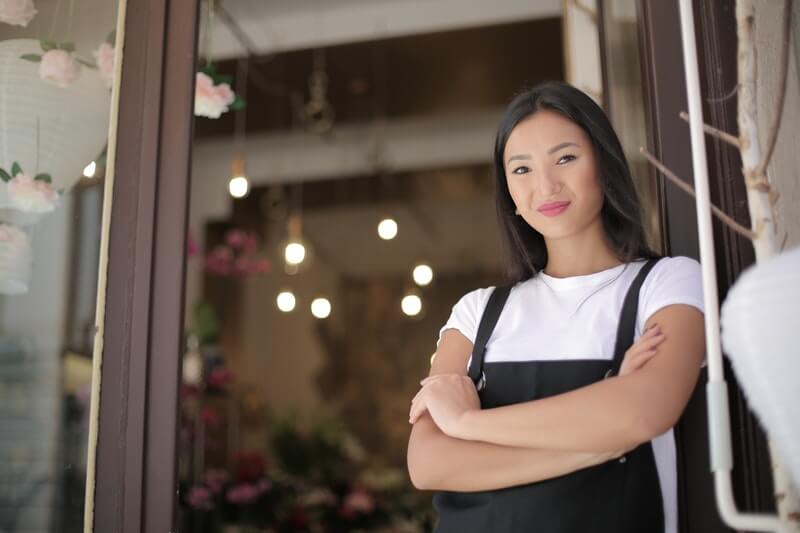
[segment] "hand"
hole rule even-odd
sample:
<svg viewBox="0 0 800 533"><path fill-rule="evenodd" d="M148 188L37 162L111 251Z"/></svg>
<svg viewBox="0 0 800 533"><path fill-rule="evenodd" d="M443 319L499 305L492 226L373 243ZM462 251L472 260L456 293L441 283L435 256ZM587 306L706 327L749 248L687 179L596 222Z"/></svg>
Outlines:
<svg viewBox="0 0 800 533"><path fill-rule="evenodd" d="M413 399L409 415L409 421L412 425L427 410L438 427L447 435L458 438L461 433L465 414L471 411L480 409L480 401L473 382L468 376L457 374L439 374L425 379L421 382L422 388Z"/></svg>
<svg viewBox="0 0 800 533"><path fill-rule="evenodd" d="M618 376L630 374L644 366L649 360L657 354L657 346L661 344L665 339L660 327L656 324L645 332L626 352Z"/></svg>

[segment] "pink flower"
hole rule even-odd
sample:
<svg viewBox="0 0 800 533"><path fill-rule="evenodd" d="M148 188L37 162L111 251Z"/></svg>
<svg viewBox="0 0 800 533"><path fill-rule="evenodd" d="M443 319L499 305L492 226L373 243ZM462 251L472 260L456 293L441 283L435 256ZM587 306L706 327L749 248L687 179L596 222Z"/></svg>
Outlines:
<svg viewBox="0 0 800 533"><path fill-rule="evenodd" d="M226 497L229 502L236 504L249 504L256 500L261 494L255 485L248 483L241 483L230 488L227 493Z"/></svg>
<svg viewBox="0 0 800 533"><path fill-rule="evenodd" d="M235 98L235 94L227 83L221 83L215 87L219 101L223 103L226 106L230 106L234 102Z"/></svg>
<svg viewBox="0 0 800 533"><path fill-rule="evenodd" d="M226 241L228 245L232 248L237 248L242 247L245 241L245 232L238 230L232 230L226 233Z"/></svg>
<svg viewBox="0 0 800 533"><path fill-rule="evenodd" d="M12 25L16 25L26 27L28 23L32 20L37 13L32 0L0 0L0 21Z"/></svg>
<svg viewBox="0 0 800 533"><path fill-rule="evenodd" d="M228 473L223 469L209 469L205 474L204 478L206 484L215 495L221 493L223 487L228 478Z"/></svg>
<svg viewBox="0 0 800 533"><path fill-rule="evenodd" d="M58 194L48 182L40 180L36 180L24 173L18 173L13 179L8 182L8 192L12 207L24 211L34 213L45 213L53 211L57 206L59 197Z"/></svg>
<svg viewBox="0 0 800 533"><path fill-rule="evenodd" d="M343 503L343 507L346 514L349 515L356 513L367 514L373 511L375 507L375 501L372 495L365 491L360 489L356 489L349 494L345 499Z"/></svg>
<svg viewBox="0 0 800 533"><path fill-rule="evenodd" d="M209 510L213 508L212 493L209 489L201 485L194 485L189 491L186 498L186 502L191 508L201 510Z"/></svg>
<svg viewBox="0 0 800 533"><path fill-rule="evenodd" d="M229 85L225 83L215 86L212 78L203 72L196 73L196 84L194 114L197 116L202 116L215 119L228 110L228 106L232 104L235 98L234 94L231 90Z"/></svg>
<svg viewBox="0 0 800 533"><path fill-rule="evenodd" d="M114 47L109 44L104 42L99 47L93 54L96 59L100 76L104 83L109 87L113 86L114 70L114 59L115 51Z"/></svg>
<svg viewBox="0 0 800 533"><path fill-rule="evenodd" d="M68 88L72 83L76 81L80 73L80 65L75 59L72 54L64 50L56 49L45 52L42 57L39 68L39 75L41 79L52 83L62 88Z"/></svg>

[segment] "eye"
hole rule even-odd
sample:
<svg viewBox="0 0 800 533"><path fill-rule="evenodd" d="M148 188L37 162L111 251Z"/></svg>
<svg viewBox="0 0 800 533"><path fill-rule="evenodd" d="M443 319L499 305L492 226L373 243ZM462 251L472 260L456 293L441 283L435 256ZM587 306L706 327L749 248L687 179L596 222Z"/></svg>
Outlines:
<svg viewBox="0 0 800 533"><path fill-rule="evenodd" d="M519 175L524 174L530 171L529 167L525 166L521 166L514 168L512 171L513 174L515 174Z"/></svg>
<svg viewBox="0 0 800 533"><path fill-rule="evenodd" d="M564 154L559 160L557 164L565 164L571 161L576 159L576 156L575 156L571 154Z"/></svg>

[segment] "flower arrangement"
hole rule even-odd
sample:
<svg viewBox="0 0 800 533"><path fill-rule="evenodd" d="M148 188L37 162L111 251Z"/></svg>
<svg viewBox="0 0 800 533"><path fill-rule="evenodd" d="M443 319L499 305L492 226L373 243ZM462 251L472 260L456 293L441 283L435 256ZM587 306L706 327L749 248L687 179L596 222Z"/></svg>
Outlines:
<svg viewBox="0 0 800 533"><path fill-rule="evenodd" d="M0 0L0 22L25 27L27 26L37 13L32 0Z"/></svg>
<svg viewBox="0 0 800 533"><path fill-rule="evenodd" d="M24 60L39 63L39 76L42 80L63 88L68 88L79 78L82 66L99 71L100 78L108 88L113 84L115 31L112 31L94 53L95 63L82 58L77 55L74 42L57 43L47 40L40 40L41 54L25 54L19 57Z"/></svg>
<svg viewBox="0 0 800 533"><path fill-rule="evenodd" d="M411 488L403 472L398 469L370 467L359 445L340 423L332 419L318 421L311 426L301 423L294 416L275 420L271 426L271 436L266 454L247 452L237 454L233 471L211 469L205 472L202 483L183 484L181 501L183 508L185 531L220 531L223 523L250 526L255 531L293 532L388 531L416 532L429 529L432 523L429 499Z"/></svg>
<svg viewBox="0 0 800 533"><path fill-rule="evenodd" d="M261 274L269 272L271 265L269 260L258 257L256 253L258 246L258 238L255 233L238 230L230 230L225 237L225 244L216 247L205 257L205 267L207 271L220 276L241 277L252 274Z"/></svg>
<svg viewBox="0 0 800 533"><path fill-rule="evenodd" d="M33 176L24 172L18 162L13 162L10 173L0 167L0 179L7 184L11 206L22 211L33 213L45 213L53 211L58 206L59 194L53 187L51 175L44 173L40 173Z"/></svg>
<svg viewBox="0 0 800 533"><path fill-rule="evenodd" d="M230 110L239 110L245 108L245 101L231 90L232 77L217 73L214 65L210 64L196 74L196 80L194 110L195 116L217 119L224 113Z"/></svg>

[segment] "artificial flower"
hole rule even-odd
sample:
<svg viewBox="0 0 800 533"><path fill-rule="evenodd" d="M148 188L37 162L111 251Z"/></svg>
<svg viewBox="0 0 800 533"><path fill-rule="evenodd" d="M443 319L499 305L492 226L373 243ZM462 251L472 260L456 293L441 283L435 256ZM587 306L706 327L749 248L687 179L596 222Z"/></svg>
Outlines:
<svg viewBox="0 0 800 533"><path fill-rule="evenodd" d="M196 75L196 83L194 113L197 116L202 116L215 119L220 117L222 113L228 111L229 107L235 101L235 96L227 83L222 83L218 85L214 85L214 80L208 75L199 71Z"/></svg>
<svg viewBox="0 0 800 533"><path fill-rule="evenodd" d="M0 0L0 21L12 25L16 25L24 27L32 20L37 13L32 0Z"/></svg>
<svg viewBox="0 0 800 533"><path fill-rule="evenodd" d="M62 88L67 88L76 81L80 73L80 65L71 52L60 49L52 49L42 54L39 70L39 75L41 79L54 84Z"/></svg>
<svg viewBox="0 0 800 533"><path fill-rule="evenodd" d="M186 497L186 502L191 508L199 510L211 510L214 506L212 498L213 495L210 489L201 485L196 485L191 487Z"/></svg>
<svg viewBox="0 0 800 533"><path fill-rule="evenodd" d="M111 87L113 84L114 72L114 58L115 52L114 47L104 41L93 54L96 60L100 76L107 87Z"/></svg>
<svg viewBox="0 0 800 533"><path fill-rule="evenodd" d="M8 183L8 193L12 207L24 211L34 213L43 213L52 212L57 207L59 196L51 184L46 181L35 179L25 173L19 172Z"/></svg>

